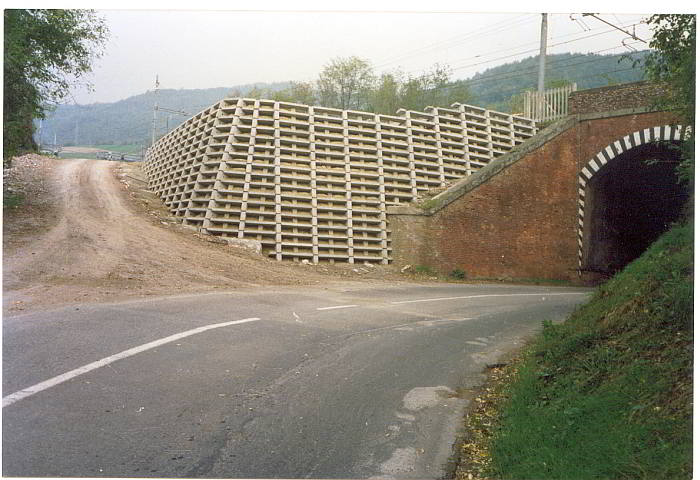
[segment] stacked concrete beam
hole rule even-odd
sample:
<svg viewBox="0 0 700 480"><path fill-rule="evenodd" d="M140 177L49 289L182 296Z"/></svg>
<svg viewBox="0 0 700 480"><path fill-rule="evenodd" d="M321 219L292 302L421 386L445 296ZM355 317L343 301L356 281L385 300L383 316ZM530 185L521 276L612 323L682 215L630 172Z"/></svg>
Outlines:
<svg viewBox="0 0 700 480"><path fill-rule="evenodd" d="M535 123L530 119L455 103L452 108L428 107L425 112L399 110L395 116L245 98L227 98L199 113L165 136L149 149L144 165L150 187L184 223L213 235L260 241L266 254L274 258L294 260L390 263L391 259L391 242L386 219L387 206L408 203L417 199L422 192L441 187L478 170L536 133Z"/></svg>

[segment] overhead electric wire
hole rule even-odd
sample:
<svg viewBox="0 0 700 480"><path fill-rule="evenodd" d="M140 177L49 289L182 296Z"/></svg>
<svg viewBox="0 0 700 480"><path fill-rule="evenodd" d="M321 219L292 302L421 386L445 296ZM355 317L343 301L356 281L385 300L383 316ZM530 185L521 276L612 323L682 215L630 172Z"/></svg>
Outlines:
<svg viewBox="0 0 700 480"><path fill-rule="evenodd" d="M467 86L473 85L477 85L484 82L489 81L507 80L521 77L531 75L537 72L537 67L524 69L515 74L512 74L500 76L492 76L488 78L478 78L478 79L462 81L466 83ZM558 68L567 67L571 67L579 65L599 62L605 60L603 57L595 59L579 62L563 64L564 65L557 65ZM445 86L450 87L457 88L460 84ZM636 69L633 66L632 69ZM513 71L508 73L514 73Z"/></svg>
<svg viewBox="0 0 700 480"><path fill-rule="evenodd" d="M529 42L515 46L493 51L486 55L509 51L529 45L539 45L539 41ZM574 32L552 37L550 40L566 38L577 35L581 32ZM385 65L397 62L391 61L383 60L375 67L380 68ZM436 43L416 50L432 49L432 48L445 42L436 42ZM596 32L605 28L605 25L597 28L593 28L588 27L586 31ZM641 18L640 20L629 24L627 27L639 25L639 24L644 23ZM488 33L496 33L506 28L506 26L503 26ZM407 55L396 57L401 59L413 57L418 55L413 55L407 54ZM460 60L482 57L485 54L481 54L471 57L466 57ZM477 31L473 35L469 34L465 39L482 33ZM603 32L598 32L601 34L609 32L614 30L607 30ZM450 44L450 46L455 45L459 43L463 43L463 41ZM539 17L539 14L531 14L529 15ZM524 22L515 22L519 24ZM589 37L580 37L584 39ZM509 25L508 28L512 25Z"/></svg>
<svg viewBox="0 0 700 480"><path fill-rule="evenodd" d="M539 41L528 42L502 49L492 51L488 53L465 57L457 60L456 62L483 57L503 52L507 52L530 45L539 45ZM505 56L466 65L458 65L451 70L466 68L493 62L503 59L534 52L539 51L539 47ZM566 44L616 31L616 29L610 29L598 31L605 28L604 26L596 29L588 29L595 33L577 38L572 39L568 41L560 42L550 45L552 47ZM580 34L580 32L575 32L553 37L551 40L558 39L562 39ZM638 25L645 23L640 20L626 25L625 28ZM417 69L407 73L410 75L423 73ZM384 65L378 65L377 68L380 68Z"/></svg>
<svg viewBox="0 0 700 480"><path fill-rule="evenodd" d="M483 77L472 80L466 80L456 81L451 84L436 88L432 91L437 91L450 90L462 87L466 84L467 87L487 81L505 80L530 75L536 72L538 67L535 66L511 72ZM552 65L556 64L559 68L603 61L606 58L599 58L578 62L559 65L560 62L571 60L570 58L552 62ZM584 79L615 72L637 70L634 66L633 68L603 72L590 76L578 78ZM516 88L516 89L505 91L504 94L523 91L521 87ZM616 46L590 53L594 54L599 52L622 47ZM581 54L576 57L586 56L589 54Z"/></svg>
<svg viewBox="0 0 700 480"><path fill-rule="evenodd" d="M526 54L529 53L538 52L540 48L535 48L537 49L532 49L523 51L513 54L475 63L453 67L452 70L457 70L485 64L486 63L491 63L500 60ZM615 32L615 29L605 31L566 41L548 45L548 48L567 44L572 43L589 38L609 33ZM475 57L467 57L470 58L477 58Z"/></svg>
<svg viewBox="0 0 700 480"><path fill-rule="evenodd" d="M458 35L449 39L437 42L415 49L411 51L402 53L398 55L394 55L387 57L379 61L379 66L387 64L395 63L396 60L414 56L413 53L424 50L429 50L437 48L441 46L450 46L462 43L466 40L478 35L488 34L494 32L500 31L506 26L510 27L513 23L513 20L519 20L514 24L521 23L522 18L518 17L514 19L510 18L484 28L464 34ZM498 27L493 30L489 30L490 27ZM527 16L533 16L536 14L530 14ZM500 25L506 23L509 25Z"/></svg>
<svg viewBox="0 0 700 480"><path fill-rule="evenodd" d="M469 79L461 80L471 83L479 82L489 80L493 80L514 78L528 74L534 73L538 70L538 66L533 66L498 74L485 76L470 80ZM602 61L608 59L605 57L581 62L569 63L563 63L573 59L587 56L591 54L596 54L605 51L621 48L623 46L615 46L593 52L589 52L584 54L580 54L564 59L554 60L548 65L551 67L565 67L578 65L588 63L592 63ZM628 54L631 55L639 54L643 52L634 52ZM515 73L519 73L516 75L512 75Z"/></svg>
<svg viewBox="0 0 700 480"><path fill-rule="evenodd" d="M448 39L430 44L398 55L387 57L379 61L376 67L381 68L385 66L393 64L405 59L417 56L437 48L443 48L460 44L476 36L493 34L521 23L524 23L523 20L530 20L530 18L539 14L525 14L514 18L510 18L471 32L453 37Z"/></svg>
<svg viewBox="0 0 700 480"><path fill-rule="evenodd" d="M496 34L513 27L519 23L526 23L521 21L515 24L506 26L483 34L478 34L482 37L487 37L492 34ZM406 56L391 62L386 62L377 66L379 68L395 63L397 63L401 60L405 60L409 58L416 57L428 52L411 55ZM470 37L463 40L446 45L445 48L449 47L453 47L464 43L471 39L471 37L477 36L477 34L468 36ZM508 51L513 49L515 47L510 47L503 50L504 51ZM434 50L435 48L430 49Z"/></svg>

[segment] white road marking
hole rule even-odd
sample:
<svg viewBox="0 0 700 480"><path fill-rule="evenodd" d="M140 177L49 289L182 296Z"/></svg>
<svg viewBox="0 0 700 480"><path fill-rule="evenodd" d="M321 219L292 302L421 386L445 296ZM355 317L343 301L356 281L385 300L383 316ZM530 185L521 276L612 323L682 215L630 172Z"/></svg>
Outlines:
<svg viewBox="0 0 700 480"><path fill-rule="evenodd" d="M522 296L540 296L571 295L588 295L588 292L568 292L564 293L532 293L510 294L494 294L474 295L468 296L446 297L423 299L389 302L394 305L405 304L427 302L444 301L462 299L466 299L490 297L499 297Z"/></svg>
<svg viewBox="0 0 700 480"><path fill-rule="evenodd" d="M296 322L301 323L302 323L298 314L295 313L297 312L292 312L292 313L294 317Z"/></svg>
<svg viewBox="0 0 700 480"><path fill-rule="evenodd" d="M317 308L318 311L329 310L342 309L349 308L353 308L359 306L354 304L352 305L343 305L327 307L321 307Z"/></svg>
<svg viewBox="0 0 700 480"><path fill-rule="evenodd" d="M258 317L207 325L179 333L132 348L91 363L70 371L9 395L2 399L2 407L4 408L18 401L79 376L117 361L165 344L196 334L213 329L234 325L252 322L260 320Z"/></svg>

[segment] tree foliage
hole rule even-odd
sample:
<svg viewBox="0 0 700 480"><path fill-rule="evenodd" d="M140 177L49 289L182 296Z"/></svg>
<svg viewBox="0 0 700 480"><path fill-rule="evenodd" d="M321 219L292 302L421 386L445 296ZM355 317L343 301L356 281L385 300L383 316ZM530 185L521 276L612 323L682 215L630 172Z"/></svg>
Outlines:
<svg viewBox="0 0 700 480"><path fill-rule="evenodd" d="M469 96L467 84L450 82L451 71L449 67L437 64L430 70L416 77L404 74L401 70L376 74L369 61L354 56L346 58L335 58L325 65L316 82L292 82L289 87L280 91L274 91L270 89L252 90L248 95L254 98L263 98L342 109L359 110L385 114L395 114L398 109L421 110L428 106L437 106L444 107L456 102L466 102Z"/></svg>
<svg viewBox="0 0 700 480"><path fill-rule="evenodd" d="M333 108L360 110L366 110L368 97L374 86L376 79L373 69L368 61L355 56L347 58L335 58L325 65L317 80L318 98L322 105Z"/></svg>
<svg viewBox="0 0 700 480"><path fill-rule="evenodd" d="M654 33L649 45L653 50L646 58L645 67L651 80L663 82L669 86L666 95L661 98L657 106L677 112L684 124L693 127L691 137L685 143L683 147L684 160L679 167L679 175L683 181L691 181L693 177L694 163L695 96L696 26L696 16L687 14L661 14L651 16L647 21Z"/></svg>
<svg viewBox="0 0 700 480"><path fill-rule="evenodd" d="M400 102L402 107L411 110L421 110L428 106L446 107L456 102L465 103L469 100L469 92L466 83L460 82L454 84L450 82L451 71L450 66L435 64L431 69L416 77L408 77L401 86L400 93Z"/></svg>
<svg viewBox="0 0 700 480"><path fill-rule="evenodd" d="M90 10L77 10L5 9L4 14L4 90L3 113L4 157L8 158L22 150L34 150L36 146L33 141L34 119L44 117L46 111L63 100L69 93L69 88L91 69L92 61L101 55L101 50L107 38L108 31L103 19Z"/></svg>

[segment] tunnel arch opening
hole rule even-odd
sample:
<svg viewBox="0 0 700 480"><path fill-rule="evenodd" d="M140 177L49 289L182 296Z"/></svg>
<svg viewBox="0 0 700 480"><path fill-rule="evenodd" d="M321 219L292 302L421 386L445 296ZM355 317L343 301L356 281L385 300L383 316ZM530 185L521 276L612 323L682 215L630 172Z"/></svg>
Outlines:
<svg viewBox="0 0 700 480"><path fill-rule="evenodd" d="M635 145L626 138L626 145L632 148L619 148L625 145L617 142L617 155L611 156L610 146L602 160L607 160L604 164L599 160L588 171L591 175L582 187L580 203L580 244L579 262L581 271L601 275L605 277L612 275L637 258L664 232L681 216L682 210L689 197L687 189L679 183L676 171L681 159L677 140L643 142L643 136L636 136L639 145Z"/></svg>

